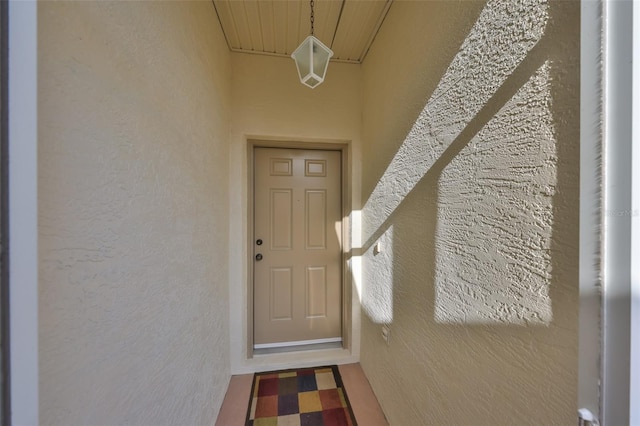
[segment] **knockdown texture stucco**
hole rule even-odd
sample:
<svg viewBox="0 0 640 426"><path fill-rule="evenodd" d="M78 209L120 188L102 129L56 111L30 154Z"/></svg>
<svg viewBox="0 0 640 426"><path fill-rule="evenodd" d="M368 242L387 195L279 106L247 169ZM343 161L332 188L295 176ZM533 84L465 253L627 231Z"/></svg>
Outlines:
<svg viewBox="0 0 640 426"><path fill-rule="evenodd" d="M579 136L579 2L524 0L501 0L484 2L395 2L363 66L363 198L362 365L391 424L406 425L429 424L575 424L577 373ZM385 323L391 331L388 346L381 337L381 328ZM373 252L376 241L381 241L382 252Z"/></svg>
<svg viewBox="0 0 640 426"><path fill-rule="evenodd" d="M230 57L211 2L40 2L38 7L39 59L39 241L40 271L39 306L40 422L54 425L119 424L153 425L174 424L205 425L214 422L229 381L228 296L228 133L230 94Z"/></svg>

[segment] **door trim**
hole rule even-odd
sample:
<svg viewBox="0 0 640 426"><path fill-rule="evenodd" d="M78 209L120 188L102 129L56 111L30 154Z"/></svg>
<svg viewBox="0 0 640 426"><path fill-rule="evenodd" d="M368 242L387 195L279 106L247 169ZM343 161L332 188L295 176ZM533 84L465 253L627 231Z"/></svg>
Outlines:
<svg viewBox="0 0 640 426"><path fill-rule="evenodd" d="M7 112L8 150L7 155L11 160L4 173L8 173L8 217L9 257L7 266L9 270L9 314L10 392L11 400L10 425L39 424L38 383L38 283L37 168L38 123L37 116L37 29L38 3L32 2L10 1L8 5L7 17L8 43L8 101Z"/></svg>
<svg viewBox="0 0 640 426"><path fill-rule="evenodd" d="M352 245L350 230L351 196L351 189L350 146L349 142L314 142L282 140L248 139L247 156L248 163L247 220L247 317L247 358L251 359L254 355L253 325L254 321L253 314L254 310L253 297L254 292L253 253L249 248L253 247L254 229L254 152L255 148L270 148L339 151L341 155L341 192L342 214L342 250L341 259L342 301L341 327L343 348L349 350L352 344L351 327L352 321L351 298L352 280L348 265L349 255Z"/></svg>
<svg viewBox="0 0 640 426"><path fill-rule="evenodd" d="M9 285L8 250L9 246L8 195L9 182L8 177L8 152L9 142L8 121L9 117L8 110L8 60L9 56L8 19L8 2L1 2L0 7L0 137L0 268L0 350L1 354L0 365L0 380L1 384L0 391L0 423L8 426L11 422L11 413L10 338Z"/></svg>

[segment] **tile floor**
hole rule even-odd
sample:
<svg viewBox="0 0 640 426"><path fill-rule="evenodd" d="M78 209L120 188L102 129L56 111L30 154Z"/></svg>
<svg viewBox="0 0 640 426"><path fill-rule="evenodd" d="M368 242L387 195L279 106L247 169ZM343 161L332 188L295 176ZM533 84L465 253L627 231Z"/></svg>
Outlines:
<svg viewBox="0 0 640 426"><path fill-rule="evenodd" d="M339 365L340 374L358 424L362 426L389 426L378 402L360 365L356 364ZM244 425L252 382L253 374L232 376L232 377L215 426L240 426Z"/></svg>

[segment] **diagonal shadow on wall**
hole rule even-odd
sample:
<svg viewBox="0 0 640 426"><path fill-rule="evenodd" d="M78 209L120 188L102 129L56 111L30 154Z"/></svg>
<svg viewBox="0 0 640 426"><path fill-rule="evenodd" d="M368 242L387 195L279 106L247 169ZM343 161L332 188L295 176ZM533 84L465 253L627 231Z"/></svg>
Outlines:
<svg viewBox="0 0 640 426"><path fill-rule="evenodd" d="M380 370L385 372L369 378L384 407L392 406L390 421L409 425L412 421L461 423L473 417L480 424L491 418L493 424L531 422L532 405L543 408L536 412L536 423L567 423L574 413L577 384L578 189L579 55L579 15L573 2L552 2L549 6L549 20L543 36L394 208L366 237L362 251L372 264L378 260L370 253L375 242L392 230L391 268L391 343L387 348L381 341L375 318L364 320L362 363L369 371ZM521 247L504 247L492 229L509 226L513 216L497 214L489 222L470 224L468 228L446 225L451 218L441 213L443 208L455 192L477 187L474 183L457 185L467 179L486 179L472 173L455 177L456 167L466 157L474 170L487 170L486 158L497 171L505 168L493 154L515 146L514 161L525 160L528 152L517 153L517 149L541 149L529 155L542 160L535 164L516 164L512 171L523 178L516 187L509 179L496 183L497 192L471 197L494 208L511 196L519 208L520 194L538 201L534 209L517 211L525 221L510 227ZM508 258L511 253L489 253L495 247L513 253L537 252L541 276L521 276L522 285L538 278L545 285L530 294L542 304L531 311L519 310L520 299L499 293L503 289L518 290L508 265L492 265L491 260ZM516 311L496 311L499 315L490 317L456 307L465 305L465 298L486 301L482 288L494 288L493 296ZM437 293L457 291L449 285L460 279L476 280L479 289L464 288L443 307ZM465 260L478 267L470 273L495 267L494 275L458 276ZM449 257L438 252L452 234L456 239ZM515 112L530 109L532 101L543 114L526 117ZM419 397L401 393L408 383L421 389ZM530 85L538 85L540 96L528 97ZM536 245L528 246L538 230L543 234ZM468 203L470 215L486 212ZM510 115L507 128L500 132L503 116ZM445 271L452 280L444 282L438 271ZM481 149L489 149L490 157L479 157ZM530 312L531 316L518 316L518 312ZM489 231L476 231L485 224ZM501 141L503 134L511 139Z"/></svg>

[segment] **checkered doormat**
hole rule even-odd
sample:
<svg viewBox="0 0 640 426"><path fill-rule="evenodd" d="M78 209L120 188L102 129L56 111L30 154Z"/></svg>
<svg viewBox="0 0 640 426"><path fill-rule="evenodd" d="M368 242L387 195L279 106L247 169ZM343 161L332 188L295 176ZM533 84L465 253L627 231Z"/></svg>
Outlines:
<svg viewBox="0 0 640 426"><path fill-rule="evenodd" d="M357 426L339 373L338 366L333 366L255 373L246 421L247 426Z"/></svg>

